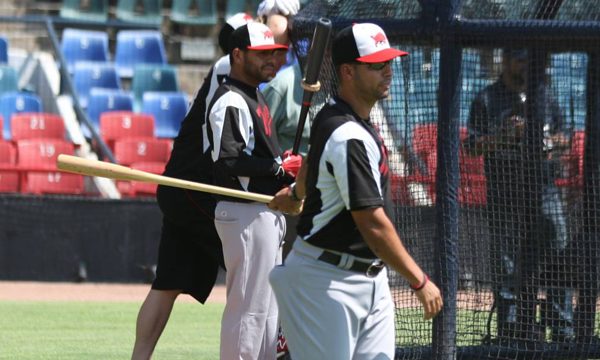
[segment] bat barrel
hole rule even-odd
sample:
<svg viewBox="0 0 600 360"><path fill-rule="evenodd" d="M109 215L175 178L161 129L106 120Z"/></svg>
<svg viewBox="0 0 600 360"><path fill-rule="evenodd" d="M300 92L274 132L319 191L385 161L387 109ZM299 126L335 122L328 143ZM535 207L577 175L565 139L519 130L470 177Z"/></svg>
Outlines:
<svg viewBox="0 0 600 360"><path fill-rule="evenodd" d="M306 70L305 82L310 85L315 85L318 81L320 71L323 61L329 37L332 24L330 20L326 18L322 18L317 22L308 58Z"/></svg>

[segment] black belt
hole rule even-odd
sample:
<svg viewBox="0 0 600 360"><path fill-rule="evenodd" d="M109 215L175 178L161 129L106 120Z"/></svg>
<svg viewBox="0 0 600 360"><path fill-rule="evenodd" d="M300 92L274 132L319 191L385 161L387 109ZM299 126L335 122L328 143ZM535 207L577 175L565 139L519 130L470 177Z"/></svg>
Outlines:
<svg viewBox="0 0 600 360"><path fill-rule="evenodd" d="M369 277L374 277L378 275L383 269L385 267L385 263L378 259L370 263L355 260L352 265L348 270L357 272L362 273ZM322 261L341 268L340 263L342 259L342 256L326 250L324 250L322 254L318 258L318 260Z"/></svg>

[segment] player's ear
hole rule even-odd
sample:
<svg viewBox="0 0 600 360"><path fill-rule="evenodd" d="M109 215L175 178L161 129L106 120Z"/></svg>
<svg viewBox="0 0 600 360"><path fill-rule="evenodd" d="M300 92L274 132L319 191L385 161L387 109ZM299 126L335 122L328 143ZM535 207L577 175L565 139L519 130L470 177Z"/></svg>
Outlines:
<svg viewBox="0 0 600 360"><path fill-rule="evenodd" d="M233 60L233 63L240 64L244 63L243 62L243 57L242 59L243 53L239 48L234 48L231 53L230 55Z"/></svg>
<svg viewBox="0 0 600 360"><path fill-rule="evenodd" d="M349 81L347 80L351 80L354 78L355 68L353 65L349 64L342 64L340 68L340 74L344 80Z"/></svg>

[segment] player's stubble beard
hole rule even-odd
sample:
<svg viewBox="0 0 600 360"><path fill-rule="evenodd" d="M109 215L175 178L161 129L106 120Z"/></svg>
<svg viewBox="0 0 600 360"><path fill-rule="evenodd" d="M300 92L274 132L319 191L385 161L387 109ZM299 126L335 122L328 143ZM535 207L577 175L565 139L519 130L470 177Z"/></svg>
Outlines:
<svg viewBox="0 0 600 360"><path fill-rule="evenodd" d="M254 79L259 83L267 82L275 77L275 67L274 60L270 61L266 61L263 63L255 63L248 61L244 62L244 70L246 74Z"/></svg>
<svg viewBox="0 0 600 360"><path fill-rule="evenodd" d="M365 96L371 99L375 102L385 99L389 96L390 90L388 85L391 83L392 76L388 77L382 77L382 79L376 82L376 85L371 85L368 89L364 85L362 86ZM371 80L370 82L367 81L368 77L361 74L357 70L356 75L358 84L374 83L375 82ZM372 71L371 69L367 71Z"/></svg>

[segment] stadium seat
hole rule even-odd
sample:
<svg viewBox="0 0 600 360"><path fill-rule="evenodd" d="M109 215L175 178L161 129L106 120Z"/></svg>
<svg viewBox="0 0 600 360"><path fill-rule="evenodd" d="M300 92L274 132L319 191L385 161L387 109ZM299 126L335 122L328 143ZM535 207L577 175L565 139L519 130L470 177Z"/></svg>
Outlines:
<svg viewBox="0 0 600 360"><path fill-rule="evenodd" d="M191 25L216 25L218 20L217 1L215 0L173 0L170 17L173 22ZM229 10L229 4L235 0L228 0L227 2ZM238 11L232 14L234 14L243 11Z"/></svg>
<svg viewBox="0 0 600 360"><path fill-rule="evenodd" d="M89 103L87 109L87 114L97 131L100 131L100 118L103 113L115 111L133 111L133 96L132 92L110 89L94 88L90 90ZM90 138L91 134L86 126L82 126L83 135Z"/></svg>
<svg viewBox="0 0 600 360"><path fill-rule="evenodd" d="M101 31L96 31L68 28L63 31L61 45L61 51L66 61L69 73L73 73L74 68L76 63L81 61L96 62L107 62L109 59L109 46L108 33Z"/></svg>
<svg viewBox="0 0 600 360"><path fill-rule="evenodd" d="M482 156L478 157L473 157L467 154L465 150L460 147L459 152L460 180L459 191L459 204L470 206L479 206L487 204L487 183L484 171L484 161ZM413 150L419 159L423 162L426 173L421 172L418 168L415 172L414 180L428 186L429 197L435 202L436 196L436 190L435 181L437 169L437 124L425 124L415 126L412 140ZM463 142L467 135L467 131L466 127L460 127L460 141Z"/></svg>
<svg viewBox="0 0 600 360"><path fill-rule="evenodd" d="M186 95L184 93L170 92L146 92L144 96L142 108L142 112L153 115L156 123L156 137L161 138L173 138L177 136L183 120L186 114L188 106Z"/></svg>
<svg viewBox="0 0 600 360"><path fill-rule="evenodd" d="M130 138L154 138L155 134L155 125L154 116L147 114L139 114L128 111L113 111L103 113L100 117L100 132L102 137L109 147L114 151L114 144L116 140Z"/></svg>
<svg viewBox="0 0 600 360"><path fill-rule="evenodd" d="M18 157L17 167L23 172L21 179L21 190L25 193L44 194L48 193L59 194L82 194L84 188L82 176L77 174L65 173L57 171L56 166L56 160L59 154L74 155L74 144L63 140L45 139L30 139L17 141Z"/></svg>
<svg viewBox="0 0 600 360"><path fill-rule="evenodd" d="M155 196L158 185L146 182L136 181L132 181L127 184L123 184L117 185L117 188L124 191L128 191L127 193L121 192L121 195L137 197L142 196ZM166 163L162 162L141 162L139 163L130 164L132 169L144 171L153 174L161 175L165 170Z"/></svg>
<svg viewBox="0 0 600 360"><path fill-rule="evenodd" d="M40 171L45 170L52 171L56 171L56 159L59 154L73 155L74 151L74 144L65 140L51 139L28 139L17 141L17 154L18 160L17 164L21 169L28 170L36 170Z"/></svg>
<svg viewBox="0 0 600 360"><path fill-rule="evenodd" d="M5 37L0 35L0 63L8 63L8 41Z"/></svg>
<svg viewBox="0 0 600 360"><path fill-rule="evenodd" d="M20 180L19 171L17 171L15 167L16 157L16 151L14 145L10 142L0 141L0 193L9 193L19 192Z"/></svg>
<svg viewBox="0 0 600 360"><path fill-rule="evenodd" d="M113 65L106 63L79 62L75 65L73 77L73 82L78 95L80 104L84 108L88 108L90 92L92 88L117 89L121 89L121 83L116 71L116 69Z"/></svg>
<svg viewBox="0 0 600 360"><path fill-rule="evenodd" d="M108 19L108 0L100 0L88 1L89 7L82 6L86 3L82 0L62 0L62 5L60 11L60 17L76 20L80 20L96 22L106 22Z"/></svg>
<svg viewBox="0 0 600 360"><path fill-rule="evenodd" d="M84 183L83 176L78 174L57 171L53 172L37 172L27 172L24 176L25 180L23 184L22 193L45 194L74 194L78 195L84 193Z"/></svg>
<svg viewBox="0 0 600 360"><path fill-rule="evenodd" d="M137 64L150 64L161 65L167 63L166 54L164 45L162 35L159 31L145 30L120 30L117 35L115 55L115 61L119 77L130 78L134 75L134 69Z"/></svg>
<svg viewBox="0 0 600 360"><path fill-rule="evenodd" d="M42 113L20 113L12 116L11 121L11 132L13 141L17 141L27 139L54 139L65 140L66 136L65 124L62 117L56 114Z"/></svg>
<svg viewBox="0 0 600 360"><path fill-rule="evenodd" d="M11 131L10 120L13 114L25 112L42 112L42 103L40 98L36 94L21 92L11 92L0 95L0 114L4 120L3 131L4 139L11 140Z"/></svg>
<svg viewBox="0 0 600 360"><path fill-rule="evenodd" d="M167 65L160 66L148 65L140 65L135 68L134 75L132 81L132 90L134 94L134 111L139 112L141 110L144 92L178 92L179 88L176 70L172 67Z"/></svg>
<svg viewBox="0 0 600 360"><path fill-rule="evenodd" d="M129 166L134 163L145 162L167 162L170 155L170 145L166 142L156 139L127 139L115 140L115 150L114 154L120 165Z"/></svg>
<svg viewBox="0 0 600 360"><path fill-rule="evenodd" d="M162 17L161 13L162 5L162 0L142 0L143 8L138 10L135 6L140 2L137 0L119 0L117 3L116 14L116 18L122 21L147 24L160 25L162 24Z"/></svg>
<svg viewBox="0 0 600 360"><path fill-rule="evenodd" d="M7 66L0 66L0 94L10 92L18 91L18 76L17 71L13 67Z"/></svg>

